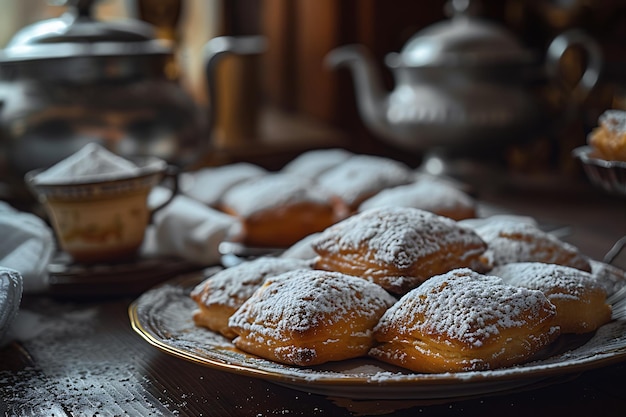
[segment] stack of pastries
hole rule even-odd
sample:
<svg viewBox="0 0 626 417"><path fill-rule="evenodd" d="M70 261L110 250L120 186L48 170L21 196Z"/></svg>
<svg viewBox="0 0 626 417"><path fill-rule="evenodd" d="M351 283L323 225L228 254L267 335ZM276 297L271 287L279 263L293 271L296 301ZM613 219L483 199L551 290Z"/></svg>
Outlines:
<svg viewBox="0 0 626 417"><path fill-rule="evenodd" d="M415 207L458 220L476 217L476 205L473 197L450 182L428 176L413 170L401 162L380 156L356 154L343 149L333 148L308 151L295 158L278 171L269 171L248 162L200 169L183 175L181 190L187 195L213 208L226 213L239 220L229 239L248 247L273 248L288 248L305 237L324 230L328 227L360 211L375 207L390 206Z"/></svg>
<svg viewBox="0 0 626 417"><path fill-rule="evenodd" d="M381 206L357 212L307 239L313 257L309 259L281 258L261 258L241 264L239 270L225 269L206 279L193 290L192 297L199 306L193 317L197 325L222 333L239 349L266 359L296 366L308 366L359 357L369 357L417 372L433 373L487 370L520 364L531 360L564 333L591 333L612 319L606 291L619 286L619 273L608 274L599 261L590 261L574 247L529 225L485 219L480 227L415 207ZM211 319L212 314L219 319L216 325ZM611 275L611 283L603 282Z"/></svg>

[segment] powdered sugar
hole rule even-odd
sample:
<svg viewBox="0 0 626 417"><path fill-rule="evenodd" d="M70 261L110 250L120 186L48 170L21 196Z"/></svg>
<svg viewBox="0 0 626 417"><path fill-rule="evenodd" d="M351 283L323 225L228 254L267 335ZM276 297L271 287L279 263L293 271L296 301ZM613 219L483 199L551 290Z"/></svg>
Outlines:
<svg viewBox="0 0 626 417"><path fill-rule="evenodd" d="M401 207L382 207L384 208L371 209L355 215L326 229L313 243L316 250L331 253L338 253L342 252L355 253L364 245L369 246L371 256L378 262L396 265L400 269L409 267L422 257L432 254L453 243L464 242L468 243L475 242L482 243L479 237L471 230L463 227L454 221L420 209ZM471 250L462 255L468 257L476 254ZM485 249L481 246L480 251Z"/></svg>
<svg viewBox="0 0 626 417"><path fill-rule="evenodd" d="M502 329L522 327L528 324L528 311L532 312L530 316L538 316L541 309L552 308L552 316L556 311L553 305L548 303L543 293L539 291L526 289L504 284L501 278L479 274L468 269L457 269L430 279L404 296L383 315L375 331L381 331L400 322L407 322L409 327L401 329L401 334L411 334L418 333L431 335L436 338L440 335L445 338L456 340L468 345L476 347L482 346L484 341L499 334ZM413 320L417 316L423 316L424 320Z"/></svg>
<svg viewBox="0 0 626 417"><path fill-rule="evenodd" d="M598 123L608 130L615 134L619 135L626 134L626 112L622 110L610 109L602 113L598 120Z"/></svg>
<svg viewBox="0 0 626 417"><path fill-rule="evenodd" d="M496 218L491 221L486 221L478 224L473 228L476 232L489 246L484 256L492 266L496 266L516 262L522 262L567 263L568 265L584 269L589 266L587 260L579 253L577 248L542 230L533 223L519 222L512 219Z"/></svg>
<svg viewBox="0 0 626 417"><path fill-rule="evenodd" d="M344 275L339 273L311 270L295 270L272 278L229 319L229 326L244 328L262 337L270 337L277 340L296 334L306 333L320 326L327 327L356 316L375 316L381 307L385 308L396 302L394 298L377 285L360 278ZM360 332L364 329L356 329Z"/></svg>
<svg viewBox="0 0 626 417"><path fill-rule="evenodd" d="M223 205L231 209L242 217L248 217L260 211L298 202L312 202L328 206L329 195L320 189L311 181L295 176L278 173L274 173L238 184L225 193L222 200Z"/></svg>
<svg viewBox="0 0 626 417"><path fill-rule="evenodd" d="M584 295L590 289L598 289L602 288L600 284L594 280L591 274L574 268L559 265L534 262L522 262L504 265L494 268L490 273L500 277L512 285L539 290L548 296L548 299L557 298L566 298L577 299Z"/></svg>
<svg viewBox="0 0 626 417"><path fill-rule="evenodd" d="M192 297L199 297L200 302L206 304L218 304L230 307L238 307L254 293L264 282L266 278L278 275L285 272L297 269L304 269L309 267L309 263L303 260L288 258L263 257L248 261L226 269L222 270L195 287L192 293Z"/></svg>
<svg viewBox="0 0 626 417"><path fill-rule="evenodd" d="M380 191L385 188L405 184L411 181L412 174L409 168L398 161L371 155L356 155L319 176L318 181L321 186L340 198L350 206L360 203L360 199L366 198Z"/></svg>
<svg viewBox="0 0 626 417"><path fill-rule="evenodd" d="M36 182L40 184L54 183L81 182L97 179L108 179L138 174L139 169L135 164L109 151L103 147L95 143L89 143L78 151L39 174L35 178Z"/></svg>
<svg viewBox="0 0 626 417"><path fill-rule="evenodd" d="M359 208L360 212L372 208L390 206L413 207L433 212L441 210L448 210L459 208L465 209L474 207L474 200L468 195L462 191L442 181L430 180L423 179L413 183L386 189L381 191L374 196L363 202Z"/></svg>

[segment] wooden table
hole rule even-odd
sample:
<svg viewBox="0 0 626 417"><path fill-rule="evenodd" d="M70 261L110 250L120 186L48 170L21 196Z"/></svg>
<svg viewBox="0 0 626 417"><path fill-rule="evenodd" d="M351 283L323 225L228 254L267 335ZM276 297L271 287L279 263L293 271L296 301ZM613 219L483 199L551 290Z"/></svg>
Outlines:
<svg viewBox="0 0 626 417"><path fill-rule="evenodd" d="M44 295L24 297L20 315L31 322L20 329L22 340L0 349L0 413L9 416L342 416L387 415L407 416L424 415L451 416L463 415L550 416L623 416L626 411L626 361L601 368L565 376L546 385L499 395L489 395L461 400L357 400L312 394L288 388L258 379L212 369L171 356L150 345L131 329L127 308L137 295L102 298L85 296L65 298ZM592 257L601 258L615 241L626 234L626 202L591 191L583 195L563 197L499 191L478 196L484 200L517 213L531 215L543 222L569 227L565 240L571 241Z"/></svg>

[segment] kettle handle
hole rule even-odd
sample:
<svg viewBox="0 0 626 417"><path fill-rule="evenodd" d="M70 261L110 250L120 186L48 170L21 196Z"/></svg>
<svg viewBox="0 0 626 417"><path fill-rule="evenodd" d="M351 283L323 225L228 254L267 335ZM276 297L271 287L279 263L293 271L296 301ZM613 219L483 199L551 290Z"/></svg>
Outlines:
<svg viewBox="0 0 626 417"><path fill-rule="evenodd" d="M580 30L569 30L557 36L550 44L547 51L547 66L548 74L553 80L558 78L562 58L565 52L571 47L577 45L581 47L585 52L587 56L587 65L581 77L576 86L572 90L571 94L576 103L582 103L587 97L598 81L603 65L603 55L600 47L594 39L584 32Z"/></svg>
<svg viewBox="0 0 626 417"><path fill-rule="evenodd" d="M216 102L217 95L216 92L217 85L216 76L217 65L221 58L228 54L249 55L262 53L266 50L267 44L266 37L259 35L253 35L249 36L221 36L213 38L206 43L204 47L204 65L206 81L208 92L208 128L209 135L212 133L217 115Z"/></svg>

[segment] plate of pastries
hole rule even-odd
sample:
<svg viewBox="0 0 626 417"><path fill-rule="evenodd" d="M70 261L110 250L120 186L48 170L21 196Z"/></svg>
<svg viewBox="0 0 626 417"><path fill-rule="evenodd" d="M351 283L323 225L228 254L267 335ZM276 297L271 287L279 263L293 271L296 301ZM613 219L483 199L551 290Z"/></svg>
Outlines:
<svg viewBox="0 0 626 417"><path fill-rule="evenodd" d="M458 218L398 202L361 207L366 200L355 199L349 215L292 244L281 253L246 259L230 267L213 267L196 274L181 276L143 293L129 308L132 326L145 340L172 355L206 366L266 380L303 391L359 399L438 399L465 398L555 382L573 373L623 360L626 355L626 274L616 266L592 259L555 235L543 230L534 219L512 215L462 216ZM389 191L407 184L384 188Z"/></svg>

